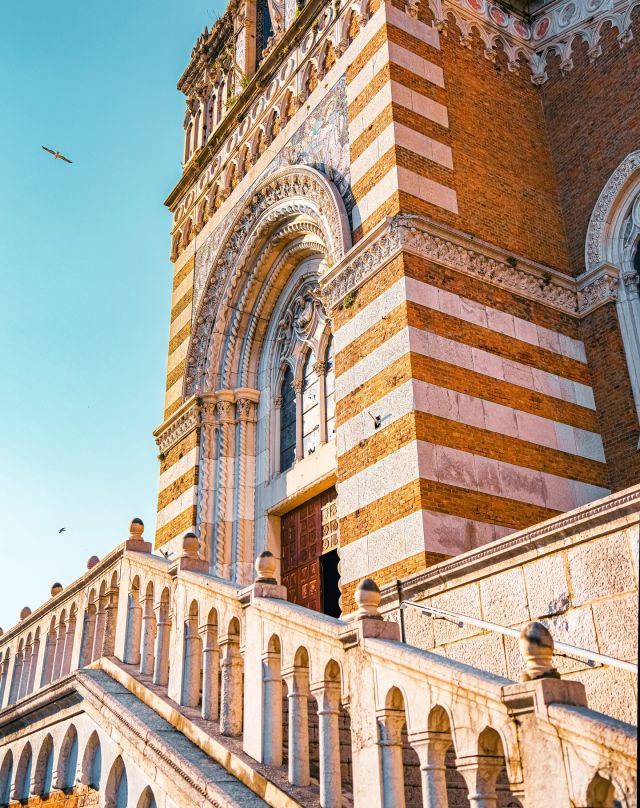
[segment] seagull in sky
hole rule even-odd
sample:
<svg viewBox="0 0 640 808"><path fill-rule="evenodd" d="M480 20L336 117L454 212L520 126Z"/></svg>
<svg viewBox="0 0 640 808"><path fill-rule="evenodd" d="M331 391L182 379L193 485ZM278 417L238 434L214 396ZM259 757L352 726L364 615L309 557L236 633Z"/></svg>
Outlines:
<svg viewBox="0 0 640 808"><path fill-rule="evenodd" d="M47 152L54 156L55 159L60 159L70 164L73 162L67 158L58 151L55 151L47 147L43 146L41 148Z"/></svg>
<svg viewBox="0 0 640 808"><path fill-rule="evenodd" d="M61 527L63 528L59 529L58 534L62 534L61 533L65 532L66 528L65 527Z"/></svg>

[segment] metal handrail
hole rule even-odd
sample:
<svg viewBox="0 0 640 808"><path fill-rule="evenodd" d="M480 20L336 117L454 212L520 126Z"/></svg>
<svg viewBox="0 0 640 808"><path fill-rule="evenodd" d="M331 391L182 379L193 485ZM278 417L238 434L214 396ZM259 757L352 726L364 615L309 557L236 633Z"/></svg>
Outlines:
<svg viewBox="0 0 640 808"><path fill-rule="evenodd" d="M457 623L461 626L466 623L486 630L500 633L504 635L518 638L521 634L518 629L509 628L501 625L438 608L421 604L411 601L401 601L401 607L411 606L423 611ZM593 667L597 662L638 674L638 665L621 660L554 640L554 647L556 651L560 650L571 656L586 659L589 666Z"/></svg>

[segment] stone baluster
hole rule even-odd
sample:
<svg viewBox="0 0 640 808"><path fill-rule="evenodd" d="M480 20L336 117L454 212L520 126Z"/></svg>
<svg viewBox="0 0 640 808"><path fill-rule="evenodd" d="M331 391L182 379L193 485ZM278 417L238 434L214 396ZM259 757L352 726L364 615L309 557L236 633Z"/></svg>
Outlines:
<svg viewBox="0 0 640 808"><path fill-rule="evenodd" d="M27 688L30 671L32 656L32 647L30 643L25 645L23 655L23 661L18 689L18 698L23 698L27 693Z"/></svg>
<svg viewBox="0 0 640 808"><path fill-rule="evenodd" d="M52 679L55 680L59 678L61 674L63 661L66 632L66 623L60 620L56 637L55 651L53 667Z"/></svg>
<svg viewBox="0 0 640 808"><path fill-rule="evenodd" d="M114 653L116 638L116 634L118 607L118 599L119 591L115 586L108 590L107 595L105 610L104 630L102 640L102 649L101 656L112 656Z"/></svg>
<svg viewBox="0 0 640 808"><path fill-rule="evenodd" d="M40 658L40 640L38 635L33 643L30 668L27 686L27 693L32 693L35 687L36 675Z"/></svg>
<svg viewBox="0 0 640 808"><path fill-rule="evenodd" d="M152 675L155 667L155 651L156 629L156 622L153 601L151 597L146 597L142 602L142 622L141 645L140 673L144 675Z"/></svg>
<svg viewBox="0 0 640 808"><path fill-rule="evenodd" d="M282 690L281 657L280 650L276 651L268 651L263 657L263 677L264 699L263 728L263 763L278 767L282 765L283 749L282 716Z"/></svg>
<svg viewBox="0 0 640 808"><path fill-rule="evenodd" d="M171 629L171 620L167 611L165 604L161 604L158 611L158 615L154 659L153 683L164 686L168 685L169 673L170 641Z"/></svg>
<svg viewBox="0 0 640 808"><path fill-rule="evenodd" d="M201 640L196 626L186 623L185 628L182 693L180 702L183 706L194 707L198 705L200 698L200 679L202 658L201 653Z"/></svg>
<svg viewBox="0 0 640 808"><path fill-rule="evenodd" d="M402 729L405 722L404 710L387 709L379 719L379 744L381 751L382 784L383 796L383 808L405 808L403 760Z"/></svg>
<svg viewBox="0 0 640 808"><path fill-rule="evenodd" d="M101 596L99 596L95 619L94 637L91 655L91 662L99 659L102 655L105 632L106 612L107 597L106 593Z"/></svg>
<svg viewBox="0 0 640 808"><path fill-rule="evenodd" d="M46 636L45 655L40 685L43 686L51 682L53 675L53 669L55 656L56 640L55 629L51 628Z"/></svg>
<svg viewBox="0 0 640 808"><path fill-rule="evenodd" d="M231 636L220 643L221 653L221 693L220 730L221 734L228 736L240 735L242 731L242 660L240 656L238 638Z"/></svg>
<svg viewBox="0 0 640 808"><path fill-rule="evenodd" d="M127 630L124 662L129 664L140 665L140 648L142 625L142 607L138 601L136 592L130 592L128 603Z"/></svg>
<svg viewBox="0 0 640 808"><path fill-rule="evenodd" d="M310 781L309 756L308 707L309 688L308 683L308 669L295 668L284 676L288 689L288 778L290 783L297 786L307 786Z"/></svg>
<svg viewBox="0 0 640 808"><path fill-rule="evenodd" d="M446 754L452 742L450 735L445 732L427 730L426 732L412 734L409 740L418 755L420 762L423 808L448 808L448 799L446 779Z"/></svg>
<svg viewBox="0 0 640 808"><path fill-rule="evenodd" d="M64 645L63 658L61 674L63 676L67 675L71 670L71 664L72 658L76 624L76 620L75 616L70 616L67 624Z"/></svg>
<svg viewBox="0 0 640 808"><path fill-rule="evenodd" d="M216 626L206 625L204 633L203 658L202 705L202 718L206 720L217 720L219 716L219 685L220 655L216 633Z"/></svg>
<svg viewBox="0 0 640 808"><path fill-rule="evenodd" d="M468 789L468 797L470 808L496 808L497 802L496 781L504 763L502 757L486 755L474 755L456 759L456 768L463 777Z"/></svg>
<svg viewBox="0 0 640 808"><path fill-rule="evenodd" d="M340 682L326 681L318 688L312 689L318 705L320 805L324 808L341 808L342 802L341 767L340 744L340 727L339 723L340 709Z"/></svg>
<svg viewBox="0 0 640 808"><path fill-rule="evenodd" d="M92 604L88 604L84 614L82 643L81 648L79 666L83 667L91 662L96 625L96 609Z"/></svg>

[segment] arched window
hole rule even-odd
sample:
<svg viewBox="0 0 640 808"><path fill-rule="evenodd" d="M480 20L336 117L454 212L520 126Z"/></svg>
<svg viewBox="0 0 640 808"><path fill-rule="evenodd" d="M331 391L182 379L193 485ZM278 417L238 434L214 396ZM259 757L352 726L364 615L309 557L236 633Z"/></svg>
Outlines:
<svg viewBox="0 0 640 808"><path fill-rule="evenodd" d="M256 68L260 63L262 58L262 54L274 32L267 0L258 0L256 11Z"/></svg>
<svg viewBox="0 0 640 808"><path fill-rule="evenodd" d="M8 805L11 795L11 786L13 770L13 755L10 749L5 755L0 770L0 805Z"/></svg>
<svg viewBox="0 0 640 808"><path fill-rule="evenodd" d="M27 743L22 752L17 767L13 795L14 799L21 801L26 801L30 794L32 766L32 751L30 743Z"/></svg>
<svg viewBox="0 0 640 808"><path fill-rule="evenodd" d="M201 115L201 111L199 108L195 118L193 138L193 145L192 149L194 154L197 151L200 145L200 135Z"/></svg>
<svg viewBox="0 0 640 808"><path fill-rule="evenodd" d="M285 471L293 465L296 455L296 394L293 384L293 373L289 364L287 364L282 380L280 392L281 401L280 410L280 472Z"/></svg>
<svg viewBox="0 0 640 808"><path fill-rule="evenodd" d="M82 782L98 792L101 780L102 760L101 746L99 738L95 730L90 737L85 749L82 764Z"/></svg>
<svg viewBox="0 0 640 808"><path fill-rule="evenodd" d="M331 441L335 436L335 379L333 338L331 334L326 346L324 358L324 385L325 407L326 439Z"/></svg>
<svg viewBox="0 0 640 808"><path fill-rule="evenodd" d="M305 457L315 452L317 446L320 440L320 411L319 400L320 394L319 381L315 365L315 358L312 351L308 351L303 365L302 396L303 442L303 456Z"/></svg>
<svg viewBox="0 0 640 808"><path fill-rule="evenodd" d="M184 163L187 163L190 157L191 153L191 146L193 129L193 125L194 124L190 123L187 128L185 136Z"/></svg>
<svg viewBox="0 0 640 808"><path fill-rule="evenodd" d="M105 808L127 808L128 802L128 784L126 770L122 759L119 755L113 763L107 782L105 797Z"/></svg>
<svg viewBox="0 0 640 808"><path fill-rule="evenodd" d="M75 726L71 725L67 731L61 747L57 773L58 777L57 787L63 790L70 790L75 786L78 758L78 736Z"/></svg>

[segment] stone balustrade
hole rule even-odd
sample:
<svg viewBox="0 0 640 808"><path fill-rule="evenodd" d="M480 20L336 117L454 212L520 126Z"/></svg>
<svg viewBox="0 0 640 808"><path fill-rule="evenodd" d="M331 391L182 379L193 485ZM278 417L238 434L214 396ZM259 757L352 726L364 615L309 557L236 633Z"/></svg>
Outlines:
<svg viewBox="0 0 640 808"><path fill-rule="evenodd" d="M151 554L140 524L133 522L130 539L35 611L23 610L24 619L0 638L2 710L15 711L22 699L106 655L134 667L141 680L161 687L178 706L199 710L203 720L217 722L220 735L241 736L244 751L259 763L286 769L287 780L298 789L317 783L322 807L341 807L344 793L352 794L354 806L439 806L469 804L474 807L575 805L584 806L635 805L635 729L589 709L581 682L559 680L551 667L552 638L540 624L526 625L521 646L528 662L526 672L518 683L401 642L397 623L380 618L380 593L373 581L363 581L356 594L359 610L350 622L328 617L287 602L285 590L275 582L270 554L258 559L256 583L243 589L204 573L195 537L185 537L182 554L173 561Z"/></svg>

